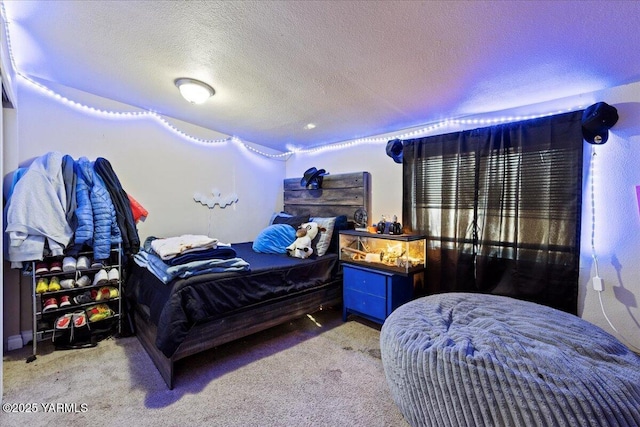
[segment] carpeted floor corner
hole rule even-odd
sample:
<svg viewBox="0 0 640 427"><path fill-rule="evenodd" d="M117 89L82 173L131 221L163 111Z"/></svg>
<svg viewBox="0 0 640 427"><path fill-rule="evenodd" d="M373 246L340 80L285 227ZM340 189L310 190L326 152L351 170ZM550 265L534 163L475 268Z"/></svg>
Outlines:
<svg viewBox="0 0 640 427"><path fill-rule="evenodd" d="M177 365L175 390L168 390L152 362L135 337L111 338L90 349L55 351L46 343L41 343L36 361L28 364L24 362L31 352L31 346L5 354L3 409L30 410L38 412L1 412L0 419L1 426L103 425L108 426L244 426L404 426L408 425L391 398L381 363L379 345L379 326L356 318L342 323L340 311L331 308L183 360Z"/></svg>

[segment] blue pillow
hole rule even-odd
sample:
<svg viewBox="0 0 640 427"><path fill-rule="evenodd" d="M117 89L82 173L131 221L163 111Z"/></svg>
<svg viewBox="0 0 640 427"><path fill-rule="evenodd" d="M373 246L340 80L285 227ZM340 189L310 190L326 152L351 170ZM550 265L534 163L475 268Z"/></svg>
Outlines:
<svg viewBox="0 0 640 427"><path fill-rule="evenodd" d="M287 224L274 224L265 228L256 238L253 243L252 247L255 252L262 253L267 253L282 254L286 253L286 248L296 240L296 230L291 226Z"/></svg>
<svg viewBox="0 0 640 427"><path fill-rule="evenodd" d="M301 224L309 222L309 215L300 215L298 216L292 216L288 217L280 216L276 216L273 220L272 224L288 224L296 230Z"/></svg>
<svg viewBox="0 0 640 427"><path fill-rule="evenodd" d="M293 215L282 211L280 212L273 213L268 224L269 225L275 224L274 223L274 221L276 217L282 217L289 218L293 216Z"/></svg>

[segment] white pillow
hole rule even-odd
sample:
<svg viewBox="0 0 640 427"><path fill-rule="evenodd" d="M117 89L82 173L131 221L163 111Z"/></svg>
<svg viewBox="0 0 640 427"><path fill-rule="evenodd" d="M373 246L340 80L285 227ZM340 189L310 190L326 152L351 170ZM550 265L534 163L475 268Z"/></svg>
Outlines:
<svg viewBox="0 0 640 427"><path fill-rule="evenodd" d="M321 256L326 253L330 245L334 227L336 219L335 217L328 217L324 218L320 217L313 217L308 221L318 223L320 228L325 228L325 231L322 231L319 233L320 237L316 245L316 252L317 256Z"/></svg>

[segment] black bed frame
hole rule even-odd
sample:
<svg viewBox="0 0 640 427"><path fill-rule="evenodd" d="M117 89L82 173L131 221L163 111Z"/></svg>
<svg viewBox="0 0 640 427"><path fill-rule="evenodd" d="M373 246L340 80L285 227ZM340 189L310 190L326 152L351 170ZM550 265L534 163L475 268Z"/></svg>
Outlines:
<svg viewBox="0 0 640 427"><path fill-rule="evenodd" d="M137 337L153 361L170 390L174 388L175 382L175 362L190 356L317 311L325 307L336 306L342 304L342 279L337 279L318 288L262 303L231 314L227 316L195 325L170 359L164 355L155 345L157 328L150 320L146 307L136 306L133 310ZM368 172L353 173L324 176L321 189L306 189L300 185L301 178L284 179L284 211L294 214L307 214L311 216L326 217L345 215L352 221L355 210L361 207L370 213L370 176Z"/></svg>

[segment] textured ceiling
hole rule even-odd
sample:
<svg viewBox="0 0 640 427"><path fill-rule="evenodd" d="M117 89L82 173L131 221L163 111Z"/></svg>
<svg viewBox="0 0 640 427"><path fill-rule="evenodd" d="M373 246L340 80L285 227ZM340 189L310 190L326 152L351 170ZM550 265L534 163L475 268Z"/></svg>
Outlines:
<svg viewBox="0 0 640 427"><path fill-rule="evenodd" d="M534 104L590 92L640 80L640 1L497 1L493 2L469 1L242 1L4 1L4 7L18 72L32 78L73 88L150 110L285 152L287 146L317 146L431 123L450 117L460 117ZM200 106L183 101L173 83L177 77L193 77L213 85L217 94ZM314 130L303 129L310 121L318 125Z"/></svg>

